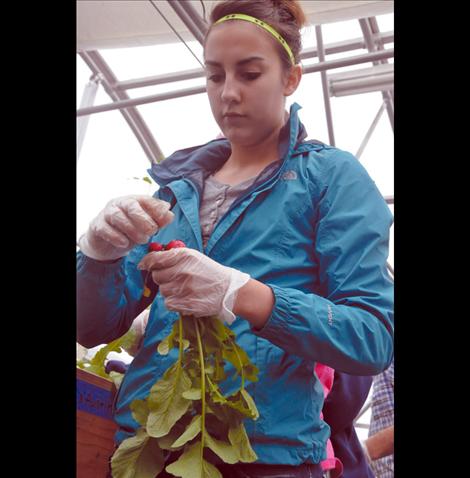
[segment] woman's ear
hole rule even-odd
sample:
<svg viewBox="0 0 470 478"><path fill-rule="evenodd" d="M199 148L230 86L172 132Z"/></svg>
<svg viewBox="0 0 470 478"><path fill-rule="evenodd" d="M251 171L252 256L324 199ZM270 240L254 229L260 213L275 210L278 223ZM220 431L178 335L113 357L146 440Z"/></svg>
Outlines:
<svg viewBox="0 0 470 478"><path fill-rule="evenodd" d="M302 75L302 65L295 65L290 69L286 79L284 90L284 95L289 96L293 94L296 90L300 82Z"/></svg>

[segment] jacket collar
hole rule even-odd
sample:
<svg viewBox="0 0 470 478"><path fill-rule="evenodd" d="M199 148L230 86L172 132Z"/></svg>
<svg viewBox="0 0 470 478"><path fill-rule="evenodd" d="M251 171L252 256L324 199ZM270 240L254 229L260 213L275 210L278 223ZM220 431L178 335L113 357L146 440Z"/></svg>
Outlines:
<svg viewBox="0 0 470 478"><path fill-rule="evenodd" d="M184 149L177 151L160 163L152 165L148 172L153 179L162 187L173 181L178 179L191 178L196 176L200 179L216 170L221 168L230 155L231 151L231 146L227 139L224 138L211 141L206 144ZM301 106L296 103L292 103L290 111L289 119L280 131L278 148L280 159L284 159L285 156L293 153L298 145L308 136L304 126L300 121L297 113Z"/></svg>

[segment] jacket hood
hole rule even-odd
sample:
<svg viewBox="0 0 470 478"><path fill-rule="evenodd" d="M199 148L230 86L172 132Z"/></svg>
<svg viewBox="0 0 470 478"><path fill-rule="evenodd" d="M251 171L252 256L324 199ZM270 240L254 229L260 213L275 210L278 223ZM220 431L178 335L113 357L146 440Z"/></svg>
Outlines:
<svg viewBox="0 0 470 478"><path fill-rule="evenodd" d="M177 151L160 163L156 163L147 171L150 175L160 186L164 186L175 180L192 177L195 175L207 175L220 168L230 156L231 150L230 142L225 138L213 140L205 144L180 150ZM293 151L307 136L307 132L304 126L300 121L297 113L301 106L294 102L290 107L289 119L280 131L278 148L280 159L284 158L289 151Z"/></svg>

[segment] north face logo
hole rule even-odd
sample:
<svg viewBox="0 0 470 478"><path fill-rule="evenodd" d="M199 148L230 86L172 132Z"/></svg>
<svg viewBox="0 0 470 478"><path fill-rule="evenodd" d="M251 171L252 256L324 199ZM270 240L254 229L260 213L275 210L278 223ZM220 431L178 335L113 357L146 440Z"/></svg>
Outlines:
<svg viewBox="0 0 470 478"><path fill-rule="evenodd" d="M297 179L297 175L296 171L292 170L286 170L288 171L284 172L281 178L283 180L293 180Z"/></svg>

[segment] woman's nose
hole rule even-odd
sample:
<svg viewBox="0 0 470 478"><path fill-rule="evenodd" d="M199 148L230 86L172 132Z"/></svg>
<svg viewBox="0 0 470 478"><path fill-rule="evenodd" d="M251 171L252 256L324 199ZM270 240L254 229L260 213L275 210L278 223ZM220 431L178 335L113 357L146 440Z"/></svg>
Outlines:
<svg viewBox="0 0 470 478"><path fill-rule="evenodd" d="M238 85L235 79L233 79L226 77L221 95L221 99L225 102L233 102L231 101L238 102L240 99L240 90Z"/></svg>

